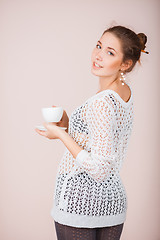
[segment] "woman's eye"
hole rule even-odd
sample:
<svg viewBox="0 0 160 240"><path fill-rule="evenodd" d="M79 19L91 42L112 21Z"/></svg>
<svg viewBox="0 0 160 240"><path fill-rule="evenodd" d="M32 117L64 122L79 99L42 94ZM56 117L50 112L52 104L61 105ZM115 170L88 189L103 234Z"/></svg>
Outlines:
<svg viewBox="0 0 160 240"><path fill-rule="evenodd" d="M107 52L112 53L110 54L114 56L114 54L110 51Z"/></svg>
<svg viewBox="0 0 160 240"><path fill-rule="evenodd" d="M109 55L114 56L114 54L110 51L108 51ZM101 47L98 43L96 46L98 49L100 47L101 49Z"/></svg>
<svg viewBox="0 0 160 240"><path fill-rule="evenodd" d="M111 51L107 51L110 53L109 55L115 56L114 55ZM98 43L96 46L97 48L100 47L101 49L101 47Z"/></svg>
<svg viewBox="0 0 160 240"><path fill-rule="evenodd" d="M96 46L97 48L98 46L101 47L98 43Z"/></svg>

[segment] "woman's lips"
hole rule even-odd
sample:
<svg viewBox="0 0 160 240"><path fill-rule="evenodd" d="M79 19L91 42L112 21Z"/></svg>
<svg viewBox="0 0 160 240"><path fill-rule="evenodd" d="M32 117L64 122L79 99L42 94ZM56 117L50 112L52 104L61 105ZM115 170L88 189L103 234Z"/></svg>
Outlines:
<svg viewBox="0 0 160 240"><path fill-rule="evenodd" d="M95 69L99 69L103 67L101 66L95 62L93 62L93 68Z"/></svg>

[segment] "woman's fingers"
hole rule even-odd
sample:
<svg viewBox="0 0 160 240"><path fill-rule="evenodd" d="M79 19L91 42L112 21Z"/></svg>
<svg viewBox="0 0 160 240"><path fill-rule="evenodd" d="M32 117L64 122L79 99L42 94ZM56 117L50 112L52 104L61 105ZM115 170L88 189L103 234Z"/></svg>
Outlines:
<svg viewBox="0 0 160 240"><path fill-rule="evenodd" d="M41 135L46 137L46 131L38 130L40 129L35 129L36 132Z"/></svg>

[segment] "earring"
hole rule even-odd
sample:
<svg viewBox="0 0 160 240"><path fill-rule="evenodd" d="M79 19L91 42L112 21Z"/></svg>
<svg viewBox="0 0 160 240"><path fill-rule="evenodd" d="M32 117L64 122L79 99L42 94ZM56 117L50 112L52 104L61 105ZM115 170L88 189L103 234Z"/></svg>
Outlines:
<svg viewBox="0 0 160 240"><path fill-rule="evenodd" d="M125 81L125 77L123 72L119 73L121 74L120 81ZM124 82L122 82L122 85L124 85Z"/></svg>

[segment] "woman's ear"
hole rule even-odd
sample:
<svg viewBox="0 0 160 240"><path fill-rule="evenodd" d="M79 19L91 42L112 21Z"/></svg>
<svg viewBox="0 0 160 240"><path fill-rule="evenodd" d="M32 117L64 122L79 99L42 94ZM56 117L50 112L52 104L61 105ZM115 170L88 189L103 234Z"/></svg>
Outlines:
<svg viewBox="0 0 160 240"><path fill-rule="evenodd" d="M129 60L127 60L123 63L122 63L121 67L122 65L121 69L122 71L126 71L128 69L132 66L133 62L130 58Z"/></svg>

